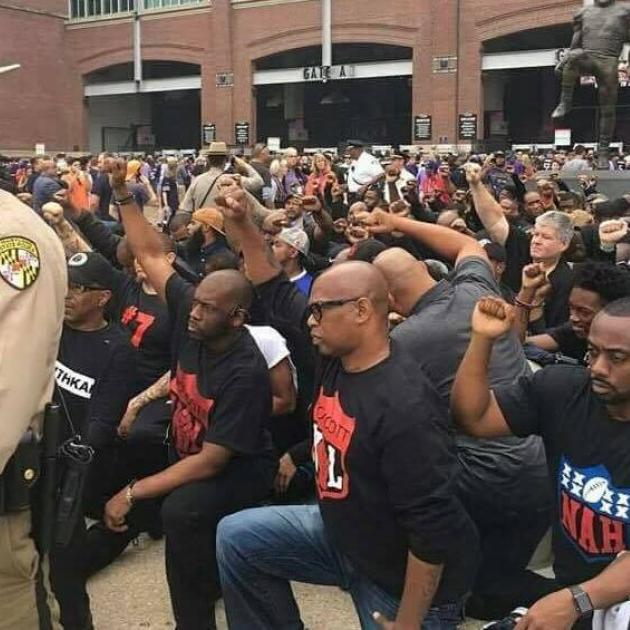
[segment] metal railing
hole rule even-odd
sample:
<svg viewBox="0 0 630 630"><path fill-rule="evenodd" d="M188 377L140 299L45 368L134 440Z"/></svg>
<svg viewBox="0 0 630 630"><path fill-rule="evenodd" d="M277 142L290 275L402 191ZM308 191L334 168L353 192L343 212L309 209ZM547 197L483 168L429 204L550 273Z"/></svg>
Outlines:
<svg viewBox="0 0 630 630"><path fill-rule="evenodd" d="M68 0L68 15L70 21L75 22L108 19L132 15L136 10L140 13L162 10L173 10L181 8L186 8L196 5L207 5L210 0Z"/></svg>

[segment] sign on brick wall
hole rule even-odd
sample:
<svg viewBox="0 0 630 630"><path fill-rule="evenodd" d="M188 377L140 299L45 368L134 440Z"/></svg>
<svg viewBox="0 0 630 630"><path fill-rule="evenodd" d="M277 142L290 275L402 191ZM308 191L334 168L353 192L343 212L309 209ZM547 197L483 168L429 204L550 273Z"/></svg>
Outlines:
<svg viewBox="0 0 630 630"><path fill-rule="evenodd" d="M460 140L477 140L478 121L477 114L468 112L459 114L458 119L458 136Z"/></svg>

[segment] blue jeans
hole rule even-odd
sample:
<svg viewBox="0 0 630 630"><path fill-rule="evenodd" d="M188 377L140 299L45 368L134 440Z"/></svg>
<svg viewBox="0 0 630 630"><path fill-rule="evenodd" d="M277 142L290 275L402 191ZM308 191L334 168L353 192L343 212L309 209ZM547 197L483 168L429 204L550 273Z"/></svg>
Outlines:
<svg viewBox="0 0 630 630"><path fill-rule="evenodd" d="M289 582L294 581L339 587L350 592L363 630L372 630L378 627L371 616L376 610L394 621L400 602L357 571L329 540L317 505L265 507L245 510L222 519L217 529L217 558L228 623L231 630L300 630L304 628ZM454 630L461 619L459 603L430 608L422 625L422 630Z"/></svg>

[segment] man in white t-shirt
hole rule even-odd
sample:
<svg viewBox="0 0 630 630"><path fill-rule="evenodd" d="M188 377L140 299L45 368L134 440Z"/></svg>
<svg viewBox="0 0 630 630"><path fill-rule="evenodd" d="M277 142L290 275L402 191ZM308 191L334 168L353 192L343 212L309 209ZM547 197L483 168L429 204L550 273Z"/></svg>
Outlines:
<svg viewBox="0 0 630 630"><path fill-rule="evenodd" d="M350 202L355 201L364 194L368 187L378 182L383 178L385 173L378 159L365 151L363 142L358 140L349 140L347 144L348 152L352 160L347 176L348 192L351 197Z"/></svg>

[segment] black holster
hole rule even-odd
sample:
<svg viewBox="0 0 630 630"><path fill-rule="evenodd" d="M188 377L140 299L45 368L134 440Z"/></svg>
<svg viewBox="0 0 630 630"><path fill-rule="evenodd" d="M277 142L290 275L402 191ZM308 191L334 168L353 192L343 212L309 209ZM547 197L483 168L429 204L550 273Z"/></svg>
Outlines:
<svg viewBox="0 0 630 630"><path fill-rule="evenodd" d="M33 487L40 477L41 469L39 444L35 434L30 428L22 437L14 453L8 462L0 478L0 515L9 514L26 510L31 507Z"/></svg>
<svg viewBox="0 0 630 630"><path fill-rule="evenodd" d="M95 451L89 446L82 443L78 436L63 443L59 450L59 455L62 471L54 529L54 541L56 545L65 546L70 542L78 520L83 518L83 496L89 470Z"/></svg>

